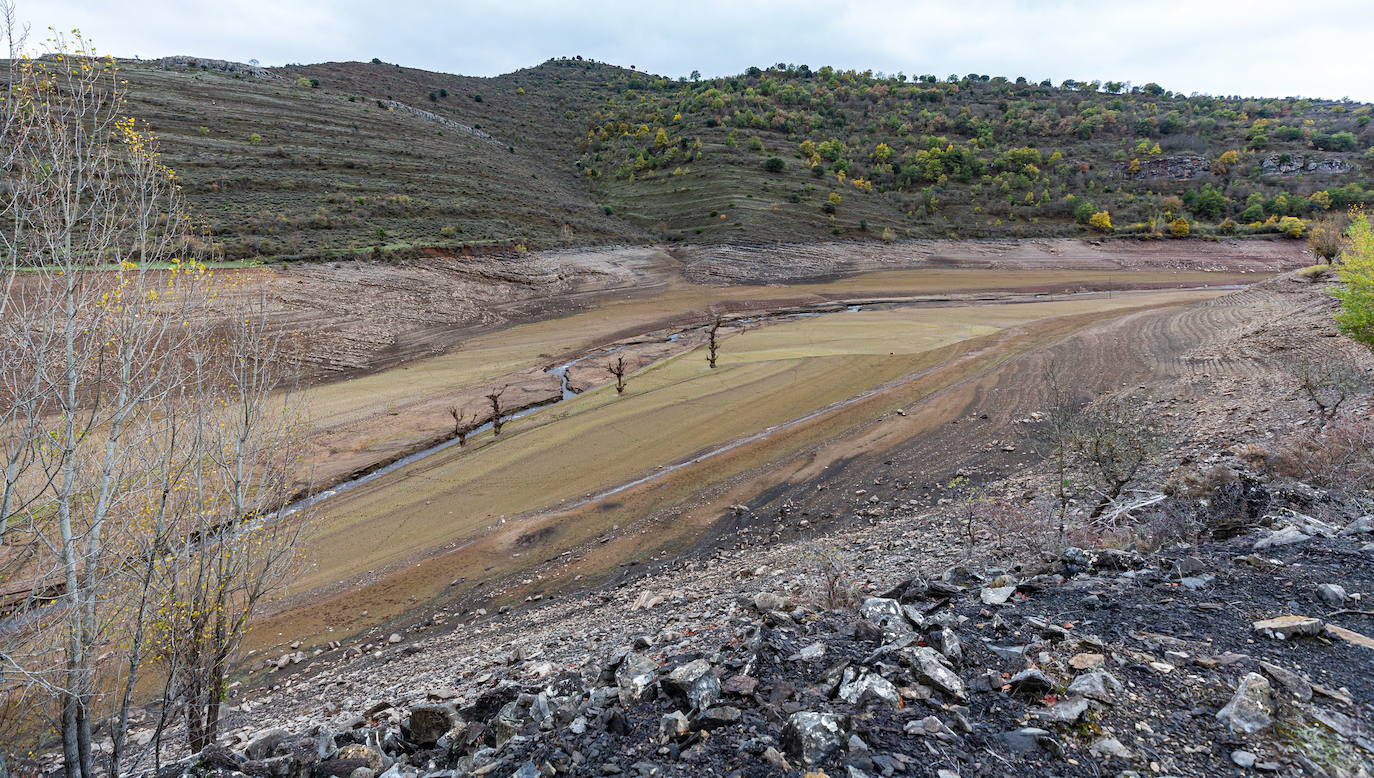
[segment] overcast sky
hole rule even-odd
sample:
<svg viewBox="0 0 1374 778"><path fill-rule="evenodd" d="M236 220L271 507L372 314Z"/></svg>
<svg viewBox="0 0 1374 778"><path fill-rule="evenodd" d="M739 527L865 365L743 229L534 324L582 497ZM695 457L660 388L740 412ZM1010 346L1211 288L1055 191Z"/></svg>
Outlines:
<svg viewBox="0 0 1374 778"><path fill-rule="evenodd" d="M682 2L594 0L17 0L20 14L41 39L48 27L81 29L105 53L148 58L184 54L273 65L373 58L436 71L493 76L559 56L575 54L675 77L699 70L706 76L732 74L751 66L786 62L913 74L979 74L1084 80L1155 81L1177 91L1272 96L1298 95L1374 101L1374 0L1115 0L892 0L689 0Z"/></svg>

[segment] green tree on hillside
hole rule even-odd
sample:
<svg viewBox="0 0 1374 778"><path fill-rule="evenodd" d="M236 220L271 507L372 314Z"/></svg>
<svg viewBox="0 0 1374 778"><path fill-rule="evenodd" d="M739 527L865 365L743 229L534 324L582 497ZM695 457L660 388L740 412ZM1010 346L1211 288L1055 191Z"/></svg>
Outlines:
<svg viewBox="0 0 1374 778"><path fill-rule="evenodd" d="M1341 301L1341 309L1335 317L1338 328L1352 339L1374 349L1374 230L1366 213L1361 212L1354 215L1347 233L1347 241L1340 257L1340 264L1336 267L1341 284L1332 293Z"/></svg>

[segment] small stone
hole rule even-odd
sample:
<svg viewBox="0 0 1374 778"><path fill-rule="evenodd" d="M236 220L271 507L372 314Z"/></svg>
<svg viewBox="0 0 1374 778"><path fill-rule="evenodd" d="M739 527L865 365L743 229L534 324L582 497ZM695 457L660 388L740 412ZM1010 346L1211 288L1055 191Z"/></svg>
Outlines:
<svg viewBox="0 0 1374 778"><path fill-rule="evenodd" d="M753 597L753 605L755 609L763 613L768 613L774 611L780 611L785 609L787 605L786 599L779 595L771 592L760 592Z"/></svg>
<svg viewBox="0 0 1374 778"><path fill-rule="evenodd" d="M902 604L895 599L871 597L865 600L860 607L860 612L865 619L879 626L882 630L885 638L890 640L912 632L913 628L904 614Z"/></svg>
<svg viewBox="0 0 1374 778"><path fill-rule="evenodd" d="M1043 737L1048 737L1050 733L1046 730L1038 728L1028 727L1006 732L999 736L1009 750L1015 753L1024 754L1034 753L1041 750L1040 741Z"/></svg>
<svg viewBox="0 0 1374 778"><path fill-rule="evenodd" d="M985 605L993 606L996 605L1001 605L1007 602L1017 589L1017 585L1010 585L1001 587L987 588L983 588L980 592L980 601Z"/></svg>
<svg viewBox="0 0 1374 778"><path fill-rule="evenodd" d="M1253 549L1260 550L1303 542L1312 538L1295 527L1285 527L1271 533L1254 544Z"/></svg>
<svg viewBox="0 0 1374 778"><path fill-rule="evenodd" d="M435 744L441 736L450 730L456 723L454 712L449 708L441 705L428 705L413 708L407 724L411 740L418 745L427 747Z"/></svg>
<svg viewBox="0 0 1374 778"><path fill-rule="evenodd" d="M630 653L624 658L615 674L619 697L622 703L627 704L642 699L653 685L656 664L650 659L639 653Z"/></svg>
<svg viewBox="0 0 1374 778"><path fill-rule="evenodd" d="M1118 739L1111 737L1103 737L1092 744L1089 750L1093 753L1101 755L1117 757L1123 759L1130 759L1134 758L1133 752L1125 746Z"/></svg>
<svg viewBox="0 0 1374 778"><path fill-rule="evenodd" d="M897 708L902 705L899 693L895 686L880 675L873 673L866 673L860 677L849 683L841 686L838 692L839 697L852 705L861 705L870 700L877 700Z"/></svg>
<svg viewBox="0 0 1374 778"><path fill-rule="evenodd" d="M1041 696L1053 690L1054 684L1043 672L1035 668L1031 668L1020 672L1012 676L1008 682L1014 693L1037 697Z"/></svg>
<svg viewBox="0 0 1374 778"><path fill-rule="evenodd" d="M1099 653L1079 653L1070 658L1069 663L1070 667L1076 670L1089 670L1101 667L1105 664L1106 656Z"/></svg>
<svg viewBox="0 0 1374 778"><path fill-rule="evenodd" d="M1230 755L1231 760L1239 767L1247 769L1253 767L1257 760L1257 756L1249 751L1241 750L1235 750Z"/></svg>
<svg viewBox="0 0 1374 778"><path fill-rule="evenodd" d="M680 738L690 733L691 729L689 721L686 715L678 710L661 716L659 727L659 738L665 741Z"/></svg>
<svg viewBox="0 0 1374 778"><path fill-rule="evenodd" d="M1319 598L1325 603L1333 607L1338 607L1344 605L1348 597L1346 590L1339 585L1327 583L1318 586L1317 591Z"/></svg>
<svg viewBox="0 0 1374 778"><path fill-rule="evenodd" d="M1085 698L1076 696L1060 700L1051 707L1035 712L1036 718L1042 721L1059 724L1070 724L1078 721L1089 708L1090 702Z"/></svg>
<svg viewBox="0 0 1374 778"><path fill-rule="evenodd" d="M1259 661L1259 666L1264 673L1276 681L1298 700L1306 702L1312 699L1313 689L1309 681L1297 673L1265 661Z"/></svg>
<svg viewBox="0 0 1374 778"><path fill-rule="evenodd" d="M1321 619L1292 615L1286 615L1278 617L1253 622L1252 626L1254 630L1264 636L1280 640L1284 640L1292 637L1317 635L1323 630L1324 623Z"/></svg>
<svg viewBox="0 0 1374 778"><path fill-rule="evenodd" d="M1109 673L1104 671L1097 671L1078 676L1072 681L1067 690L1069 694L1076 694L1110 704L1116 704L1116 695L1120 693L1122 686L1119 680Z"/></svg>
<svg viewBox="0 0 1374 778"><path fill-rule="evenodd" d="M953 630L946 626L927 634L927 642L948 659L955 663L962 662L963 654L961 641Z"/></svg>
<svg viewBox="0 0 1374 778"><path fill-rule="evenodd" d="M825 644L818 642L805 647L789 658L795 660L808 661L812 661L820 659L824 657L826 650Z"/></svg>
<svg viewBox="0 0 1374 778"><path fill-rule="evenodd" d="M250 760L263 760L271 757L276 747L288 739L289 735L288 731L282 728L272 728L257 733L250 737L248 741L241 750Z"/></svg>
<svg viewBox="0 0 1374 778"><path fill-rule="evenodd" d="M1342 536L1346 536L1365 533L1374 533L1374 515L1366 515L1358 518L1349 524L1338 533Z"/></svg>
<svg viewBox="0 0 1374 778"><path fill-rule="evenodd" d="M1242 678L1233 697L1215 716L1218 720L1233 731L1248 734L1254 734L1272 725L1273 707L1271 697L1271 686L1264 676L1251 672Z"/></svg>
<svg viewBox="0 0 1374 778"><path fill-rule="evenodd" d="M1210 586L1215 580L1214 576L1209 574L1200 576L1191 576L1182 578L1179 582L1182 587L1191 591L1199 591Z"/></svg>
<svg viewBox="0 0 1374 778"><path fill-rule="evenodd" d="M948 666L945 657L930 647L914 646L902 650L902 657L915 673L919 682L935 687L948 694L959 699L967 699L967 692L963 682Z"/></svg>
<svg viewBox="0 0 1374 778"><path fill-rule="evenodd" d="M387 642L394 645L400 643L402 640L402 636L398 633L391 633L387 639Z"/></svg>
<svg viewBox="0 0 1374 778"><path fill-rule="evenodd" d="M712 730L739 723L743 714L739 708L727 705L713 706L699 716L696 722L696 727L701 730Z"/></svg>

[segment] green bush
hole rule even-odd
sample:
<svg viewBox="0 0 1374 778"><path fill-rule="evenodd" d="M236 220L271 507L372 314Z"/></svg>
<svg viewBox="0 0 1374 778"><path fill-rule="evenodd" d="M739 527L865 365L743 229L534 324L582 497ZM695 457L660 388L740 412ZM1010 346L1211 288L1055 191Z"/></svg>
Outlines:
<svg viewBox="0 0 1374 778"><path fill-rule="evenodd" d="M764 163L764 169L771 173L780 173L785 169L786 165L784 160L775 156L771 156Z"/></svg>

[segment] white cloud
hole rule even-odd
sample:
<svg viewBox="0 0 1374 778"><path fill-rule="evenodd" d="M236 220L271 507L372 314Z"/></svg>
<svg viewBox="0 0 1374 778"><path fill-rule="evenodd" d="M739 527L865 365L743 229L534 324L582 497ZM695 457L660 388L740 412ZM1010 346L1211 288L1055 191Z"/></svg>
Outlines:
<svg viewBox="0 0 1374 778"><path fill-rule="evenodd" d="M1176 90L1284 96L1293 94L1373 100L1374 18L1366 0L1308 0L1297 7L1287 0L1158 0L1148 3L1104 3L1099 0L918 0L910 2L863 0L703 0L662 5L622 0L576 3L558 0L179 0L20 0L20 15L41 26L81 27L103 50L123 56L153 57L180 53L239 60L256 58L270 64L372 58L448 72L491 75L535 64L552 56L578 54L677 77L696 69L713 76L782 61L910 73L982 73L1033 78L1156 81Z"/></svg>

